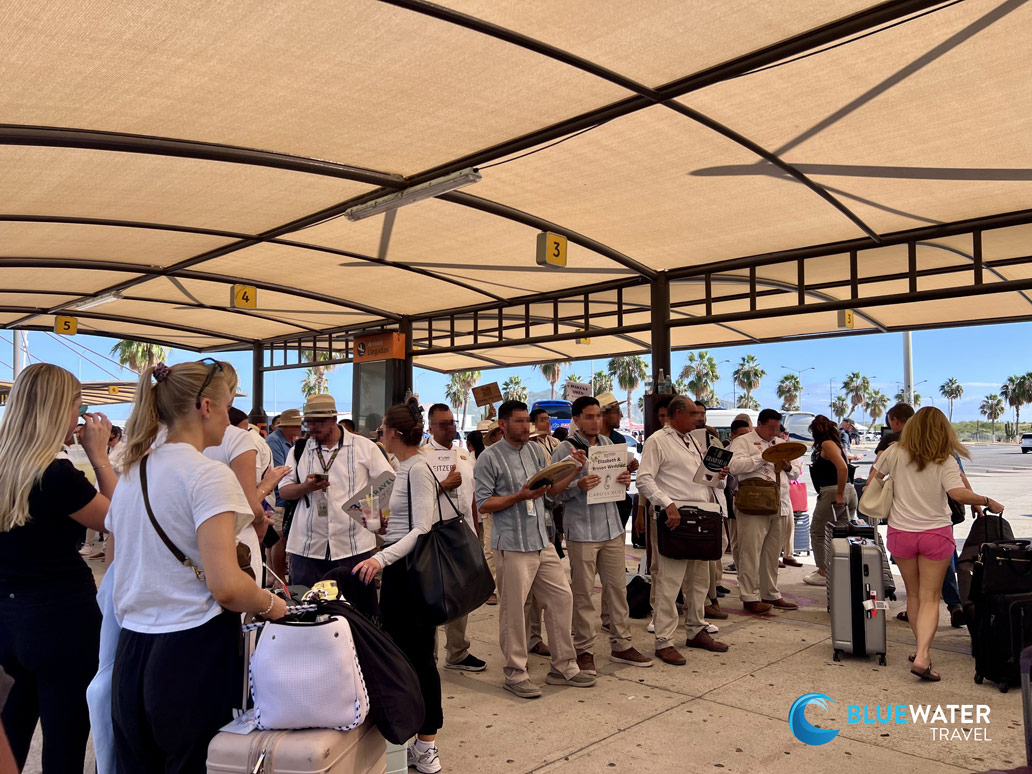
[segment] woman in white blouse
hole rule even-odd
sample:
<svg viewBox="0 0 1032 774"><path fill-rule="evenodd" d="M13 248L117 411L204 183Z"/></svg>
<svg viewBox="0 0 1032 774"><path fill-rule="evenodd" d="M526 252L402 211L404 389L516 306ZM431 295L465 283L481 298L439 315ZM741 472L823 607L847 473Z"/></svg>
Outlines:
<svg viewBox="0 0 1032 774"><path fill-rule="evenodd" d="M893 487L892 503L888 519L888 548L900 569L906 587L908 619L917 641L917 652L910 657L912 673L924 680L939 681L940 675L931 669L930 649L938 624L942 583L953 556L955 544L947 495L962 504L987 507L995 512L1002 512L1004 506L986 496L976 494L964 486L956 456L970 457L943 413L934 407L926 407L919 410L905 425L899 442L882 454L875 464L873 474L880 478L891 476Z"/></svg>

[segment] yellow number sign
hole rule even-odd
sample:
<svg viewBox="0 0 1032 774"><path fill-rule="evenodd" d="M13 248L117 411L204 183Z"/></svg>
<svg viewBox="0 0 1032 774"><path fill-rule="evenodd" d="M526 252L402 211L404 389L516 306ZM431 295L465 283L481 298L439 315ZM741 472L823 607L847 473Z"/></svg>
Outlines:
<svg viewBox="0 0 1032 774"><path fill-rule="evenodd" d="M837 322L840 329L854 329L854 311L848 309L846 310L839 310L837 314L838 318Z"/></svg>
<svg viewBox="0 0 1032 774"><path fill-rule="evenodd" d="M110 395L114 396L119 395L120 389L118 385L109 385L108 390Z"/></svg>
<svg viewBox="0 0 1032 774"><path fill-rule="evenodd" d="M536 261L538 265L565 268L567 264L567 238L559 234L548 232L540 232L537 238L537 244Z"/></svg>
<svg viewBox="0 0 1032 774"><path fill-rule="evenodd" d="M55 320L54 333L61 335L75 335L77 332L77 318L69 316L57 316Z"/></svg>
<svg viewBox="0 0 1032 774"><path fill-rule="evenodd" d="M251 286L237 284L232 286L231 300L230 304L232 308L257 309L257 291L255 287Z"/></svg>

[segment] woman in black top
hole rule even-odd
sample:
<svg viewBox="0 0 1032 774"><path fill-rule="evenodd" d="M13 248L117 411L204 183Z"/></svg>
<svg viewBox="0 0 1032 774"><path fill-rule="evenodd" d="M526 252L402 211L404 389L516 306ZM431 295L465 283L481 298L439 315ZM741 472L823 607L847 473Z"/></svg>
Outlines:
<svg viewBox="0 0 1032 774"><path fill-rule="evenodd" d="M826 580L829 557L827 537L827 524L855 518L857 503L856 491L849 483L849 470L838 427L825 415L817 415L808 427L813 439L813 451L811 470L811 480L818 493L810 527L811 542L818 571L804 577L804 582L813 585L826 585Z"/></svg>
<svg viewBox="0 0 1032 774"><path fill-rule="evenodd" d="M87 527L101 531L117 478L106 455L111 423L101 414L86 414L80 440L96 473L99 493L62 452L62 445L70 442L80 414L81 384L67 371L51 364L32 364L21 372L14 383L0 427L0 553L0 665L15 681L1 717L19 768L24 767L37 721L43 725L43 774L82 773L89 726L86 689L97 668L101 619L92 572L78 552Z"/></svg>

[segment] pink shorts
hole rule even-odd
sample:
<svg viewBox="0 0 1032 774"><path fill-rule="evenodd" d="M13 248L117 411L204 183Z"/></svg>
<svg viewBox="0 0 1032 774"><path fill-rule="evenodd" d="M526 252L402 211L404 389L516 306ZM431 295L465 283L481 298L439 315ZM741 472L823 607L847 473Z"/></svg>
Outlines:
<svg viewBox="0 0 1032 774"><path fill-rule="evenodd" d="M956 549L956 545L951 525L920 532L908 532L897 529L889 525L887 535L887 548L895 559L912 559L920 556L934 561L951 559Z"/></svg>

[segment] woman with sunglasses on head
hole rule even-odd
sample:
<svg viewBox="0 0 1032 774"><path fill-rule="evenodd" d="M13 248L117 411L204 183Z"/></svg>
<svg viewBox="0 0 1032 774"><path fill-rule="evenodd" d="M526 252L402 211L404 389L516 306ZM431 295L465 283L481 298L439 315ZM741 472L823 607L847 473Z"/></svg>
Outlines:
<svg viewBox="0 0 1032 774"><path fill-rule="evenodd" d="M114 567L114 610L121 626L112 679L112 708L118 773L204 773L208 742L230 719L239 699L242 678L240 612L276 619L286 614L286 602L258 586L239 566L235 538L239 528L252 519L251 509L231 469L202 455L203 448L219 445L229 424L228 410L238 381L230 364L214 361L155 366L143 371L128 426L123 478L112 502L107 524L117 541L119 555ZM168 430L164 442L154 447L161 424Z"/></svg>
<svg viewBox="0 0 1032 774"><path fill-rule="evenodd" d="M41 721L44 738L42 760L44 774L82 771L90 727L85 691L97 668L101 619L92 572L77 551L87 528L101 530L117 480L106 453L110 424L102 414L86 414L81 403L81 384L69 372L52 364L29 365L15 379L0 426L0 454L6 463L0 467L0 666L16 681L0 716L19 768L24 766L36 724ZM61 451L70 440L81 415L85 422L79 437L96 474L99 492Z"/></svg>
<svg viewBox="0 0 1032 774"><path fill-rule="evenodd" d="M408 764L424 774L432 774L441 770L435 739L443 720L440 679L435 656L435 627L412 620L412 610L416 603L411 600L405 558L413 549L419 536L429 531L440 506L437 479L420 451L424 425L416 398L410 398L408 402L390 407L383 419L383 442L386 450L398 459L397 476L390 498L390 517L382 551L356 565L353 571L367 585L382 570L380 605L383 627L410 660L418 675L425 706L425 717L416 739L408 749ZM453 511L442 518L458 518L458 512ZM442 499L450 503L446 495Z"/></svg>

